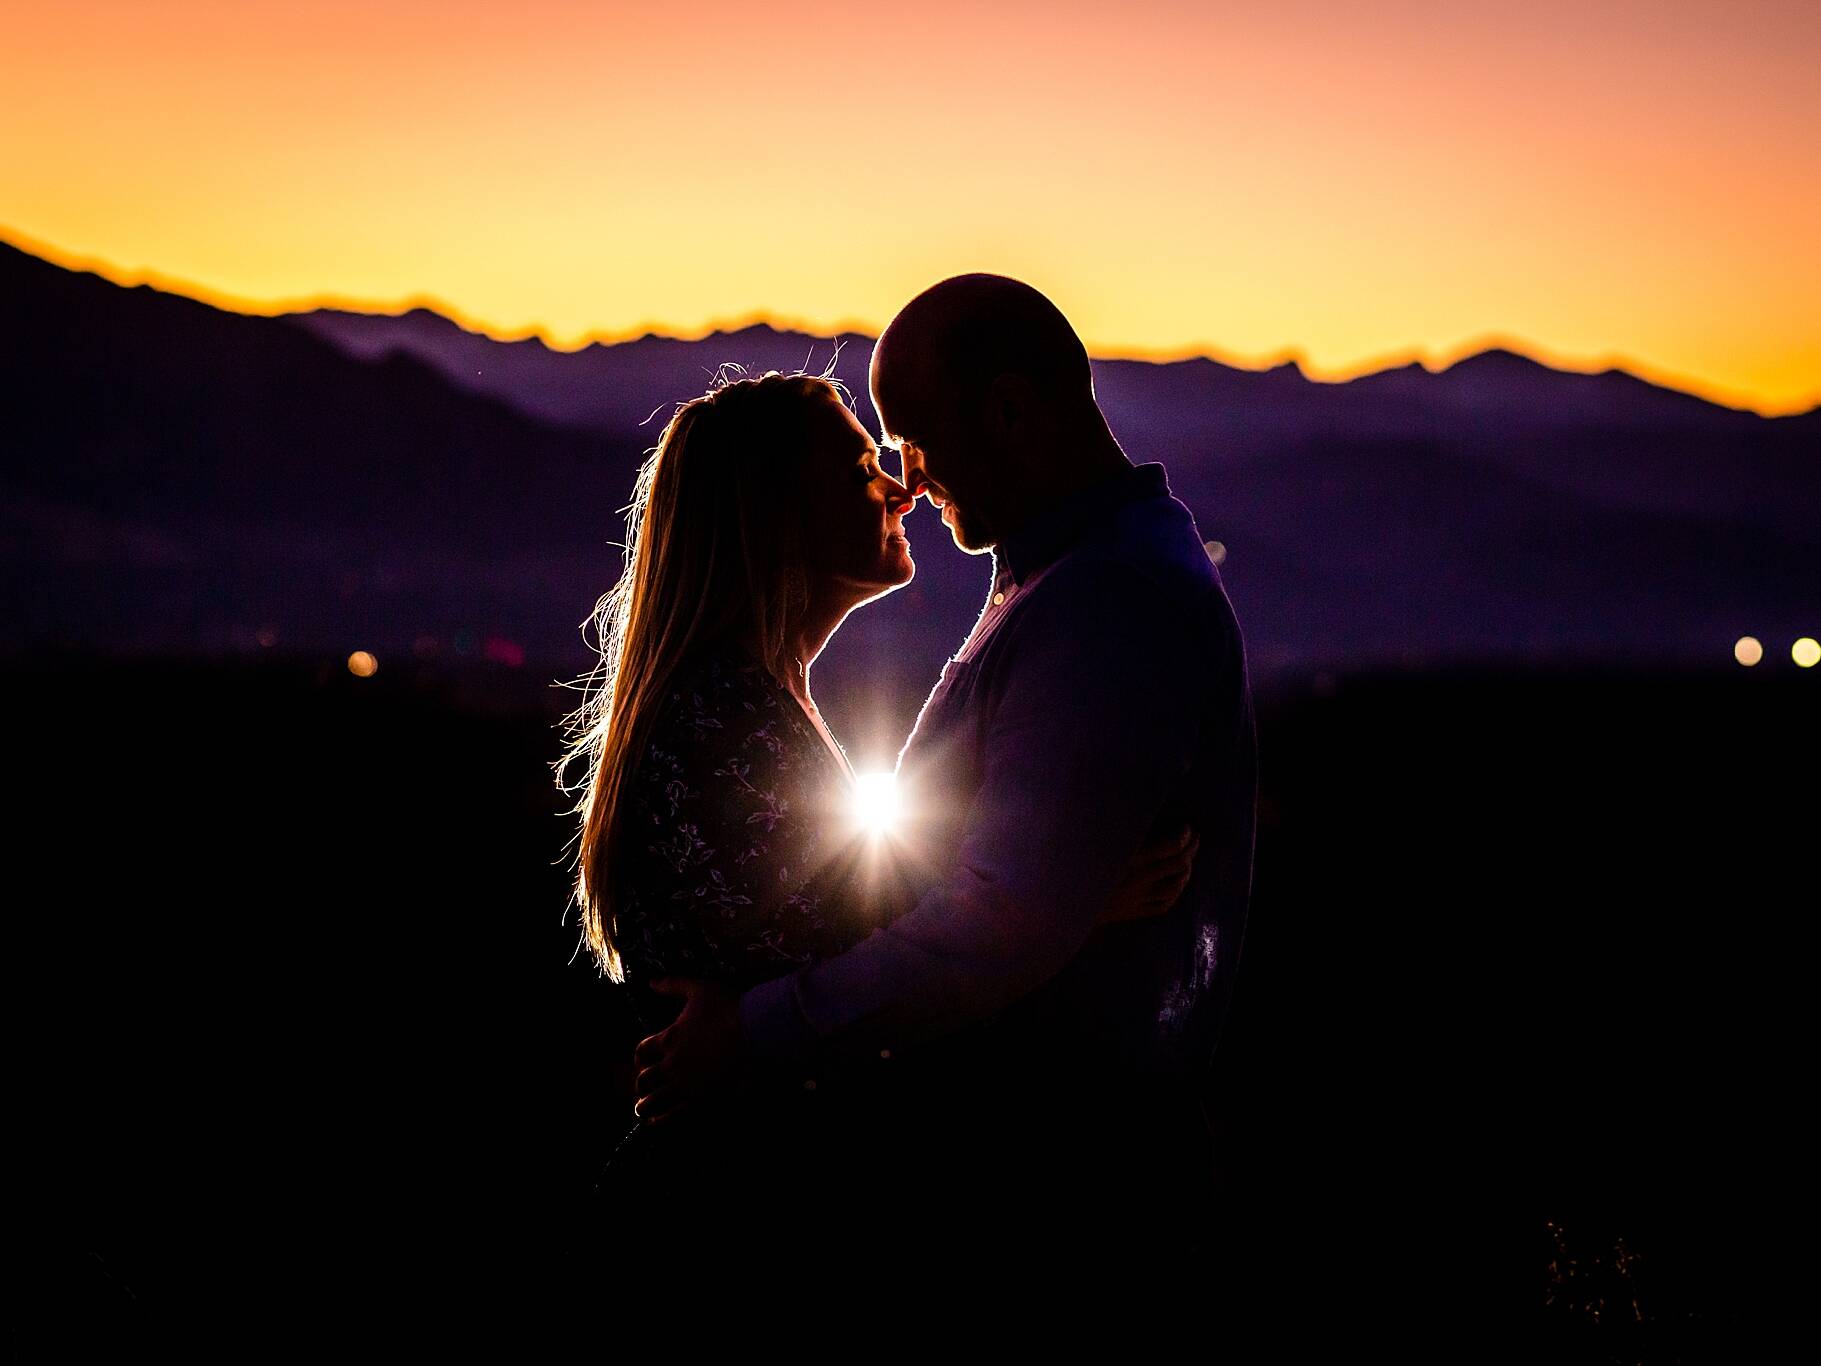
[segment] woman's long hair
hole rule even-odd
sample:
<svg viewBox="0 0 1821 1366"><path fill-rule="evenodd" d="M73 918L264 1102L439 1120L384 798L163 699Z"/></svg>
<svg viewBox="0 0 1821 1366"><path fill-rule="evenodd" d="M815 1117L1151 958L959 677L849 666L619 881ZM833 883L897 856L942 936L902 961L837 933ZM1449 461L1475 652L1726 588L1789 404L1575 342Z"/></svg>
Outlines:
<svg viewBox="0 0 1821 1366"><path fill-rule="evenodd" d="M612 867L620 838L623 796L672 681L688 655L704 644L733 638L746 644L782 686L797 672L789 632L807 607L806 530L799 510L814 403L844 400L829 374L771 372L757 378L727 378L728 366L708 393L679 405L639 472L627 520L626 570L592 613L601 662L582 684L586 699L565 721L569 745L557 768L563 790L576 791L562 776L581 760L589 775L575 810L582 817L574 895L581 912L583 937L605 973L616 982L625 979L615 939Z"/></svg>

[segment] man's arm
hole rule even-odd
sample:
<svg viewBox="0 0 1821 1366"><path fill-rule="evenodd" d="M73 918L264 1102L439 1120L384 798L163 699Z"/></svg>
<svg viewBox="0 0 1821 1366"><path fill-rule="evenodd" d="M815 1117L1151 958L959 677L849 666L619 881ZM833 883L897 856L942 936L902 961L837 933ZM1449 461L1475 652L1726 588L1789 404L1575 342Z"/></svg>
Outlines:
<svg viewBox="0 0 1821 1366"><path fill-rule="evenodd" d="M738 1007L748 1055L758 1062L793 1063L936 1037L989 1015L1050 979L1079 951L1168 795L1186 770L1213 661L1204 618L1182 619L1183 594L1166 594L1136 571L1103 562L1063 566L1037 587L1013 628L985 745L983 781L965 822L962 846L950 872L907 914L838 957L746 991Z"/></svg>

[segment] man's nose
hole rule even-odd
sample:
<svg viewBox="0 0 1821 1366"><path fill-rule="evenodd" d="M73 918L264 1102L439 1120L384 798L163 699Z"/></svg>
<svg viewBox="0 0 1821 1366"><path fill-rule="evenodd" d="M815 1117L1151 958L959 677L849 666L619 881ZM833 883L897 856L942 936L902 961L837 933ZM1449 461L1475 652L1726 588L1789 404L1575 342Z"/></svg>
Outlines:
<svg viewBox="0 0 1821 1366"><path fill-rule="evenodd" d="M895 480L890 480L888 475L888 510L895 515L906 514L915 507L915 496L902 484Z"/></svg>
<svg viewBox="0 0 1821 1366"><path fill-rule="evenodd" d="M900 451L900 475L896 482L907 491L908 496L914 499L925 491L926 482L920 469L912 466L908 457Z"/></svg>

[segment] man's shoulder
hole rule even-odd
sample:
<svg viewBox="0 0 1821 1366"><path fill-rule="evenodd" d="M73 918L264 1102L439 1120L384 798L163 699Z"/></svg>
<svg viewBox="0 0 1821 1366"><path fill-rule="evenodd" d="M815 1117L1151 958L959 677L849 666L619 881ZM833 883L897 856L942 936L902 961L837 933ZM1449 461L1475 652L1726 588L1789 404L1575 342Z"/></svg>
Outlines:
<svg viewBox="0 0 1821 1366"><path fill-rule="evenodd" d="M1002 658L1051 657L1059 650L1086 665L1097 659L1146 657L1213 676L1243 660L1244 648L1238 621L1219 574L1203 547L1188 509L1166 496L1174 510L1149 508L1080 542L1029 582L1018 618L1003 643Z"/></svg>
<svg viewBox="0 0 1821 1366"><path fill-rule="evenodd" d="M1056 664L1063 658L1074 661L1072 667L1096 669L1140 656L1181 661L1184 665L1211 657L1225 635L1202 587L1163 560L1085 549L1060 559L1030 583L1016 617L1008 621L1000 652L1002 660L1042 658Z"/></svg>
<svg viewBox="0 0 1821 1366"><path fill-rule="evenodd" d="M1135 500L1120 507L1094 535L1085 537L1044 571L1031 586L1053 596L1078 596L1140 606L1155 602L1163 606L1184 606L1213 592L1220 584L1188 509L1171 496Z"/></svg>

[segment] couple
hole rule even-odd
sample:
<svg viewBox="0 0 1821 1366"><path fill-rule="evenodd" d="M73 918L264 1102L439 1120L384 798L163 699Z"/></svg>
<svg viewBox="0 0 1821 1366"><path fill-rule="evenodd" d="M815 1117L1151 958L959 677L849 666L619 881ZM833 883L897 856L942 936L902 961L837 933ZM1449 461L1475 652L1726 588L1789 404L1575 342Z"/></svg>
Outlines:
<svg viewBox="0 0 1821 1366"><path fill-rule="evenodd" d="M584 706L572 755L588 763L577 887L589 947L631 994L645 1038L636 1048L636 1124L606 1166L601 1190L615 1216L686 1251L705 1218L776 1247L816 1245L831 1256L922 1246L1040 1249L1071 1260L1117 1232L1192 1251L1205 1233L1213 1173L1200 1092L1231 987L1250 890L1256 789L1253 722L1240 630L1188 509L1170 496L1161 465L1131 465L1098 410L1084 347L1061 312L1034 288L999 276L944 280L908 303L877 341L869 380L884 439L901 457L897 475L826 378L774 374L729 382L679 407L641 473L631 514L627 573L601 606L606 684ZM903 520L923 496L964 551L993 554L994 579L977 623L936 683L898 760L903 827L879 837L853 821L854 774L811 699L810 666L849 612L908 583L915 570Z"/></svg>

